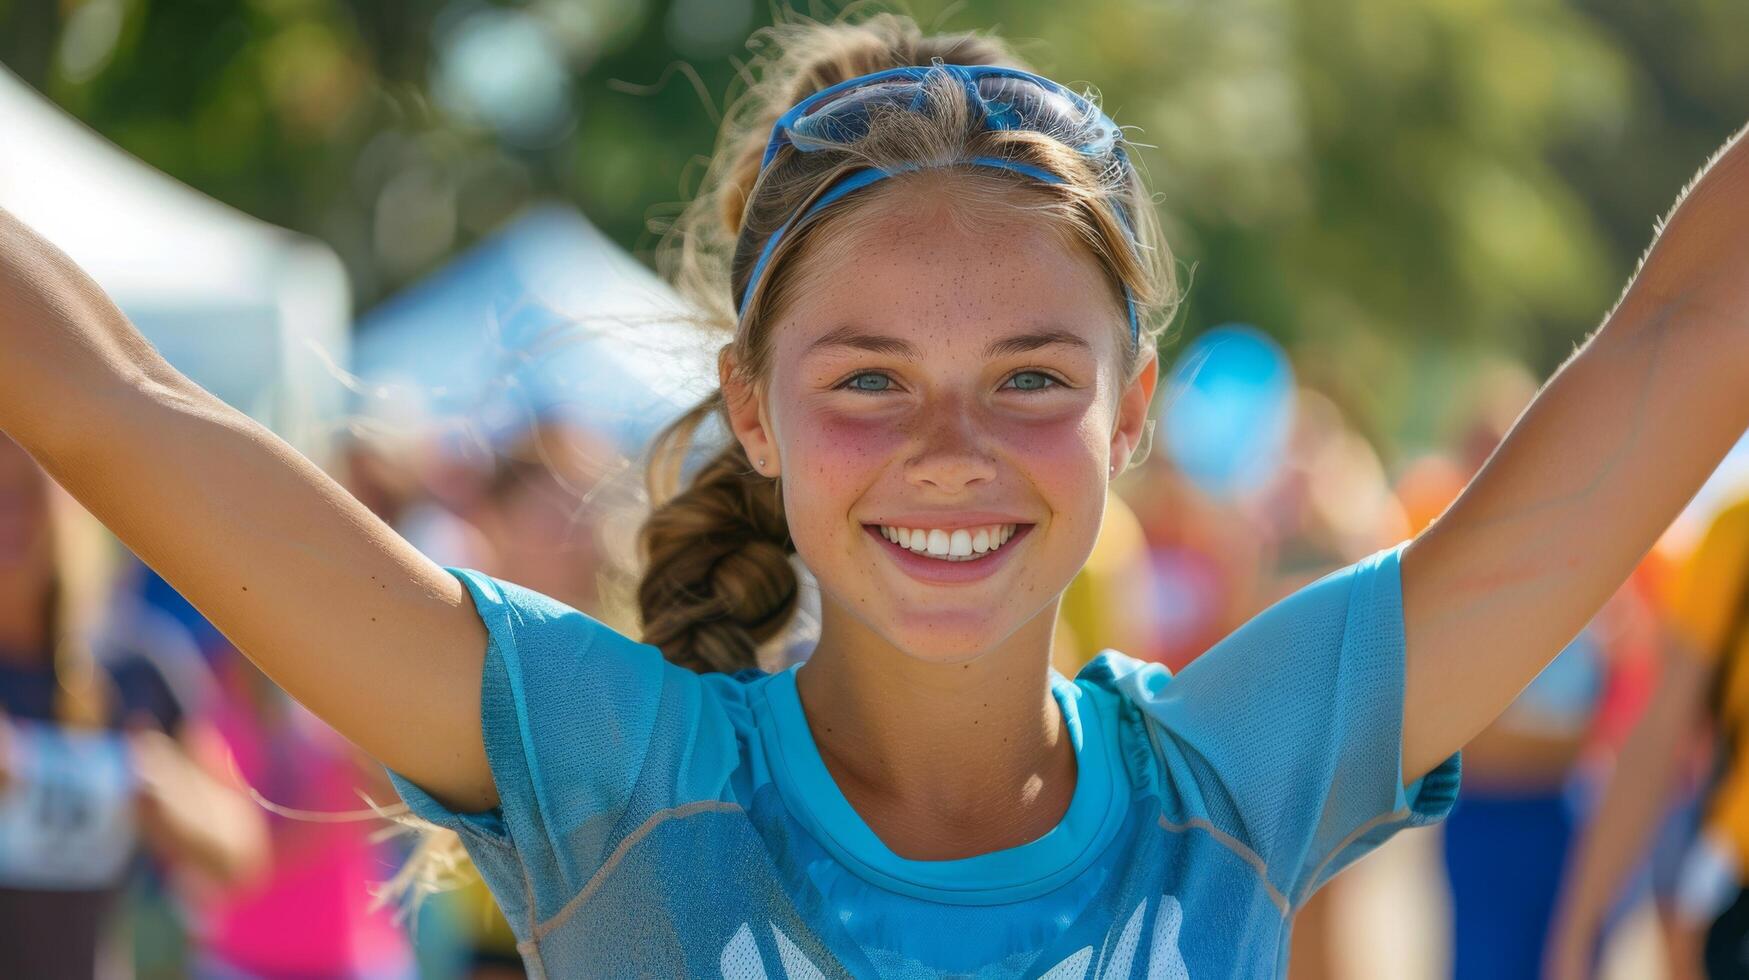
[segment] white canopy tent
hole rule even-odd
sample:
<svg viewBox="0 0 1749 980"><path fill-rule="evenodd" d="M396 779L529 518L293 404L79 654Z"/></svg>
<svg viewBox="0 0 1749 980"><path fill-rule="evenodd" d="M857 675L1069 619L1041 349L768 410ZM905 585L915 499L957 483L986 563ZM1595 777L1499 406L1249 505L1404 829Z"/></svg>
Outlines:
<svg viewBox="0 0 1749 980"><path fill-rule="evenodd" d="M308 455L319 456L346 409L342 372L349 354L350 290L344 268L333 250L316 240L272 226L208 198L131 157L59 109L6 70L0 68L0 203L67 253L98 282L173 365L219 397L277 431Z"/></svg>
<svg viewBox="0 0 1749 980"><path fill-rule="evenodd" d="M724 338L710 336L690 323L684 299L569 206L550 202L530 208L431 275L361 317L354 360L360 381L354 415L411 429L435 427L476 442L492 443L539 418L557 417L585 425L611 439L627 456L635 456L655 430L715 388L714 355Z"/></svg>

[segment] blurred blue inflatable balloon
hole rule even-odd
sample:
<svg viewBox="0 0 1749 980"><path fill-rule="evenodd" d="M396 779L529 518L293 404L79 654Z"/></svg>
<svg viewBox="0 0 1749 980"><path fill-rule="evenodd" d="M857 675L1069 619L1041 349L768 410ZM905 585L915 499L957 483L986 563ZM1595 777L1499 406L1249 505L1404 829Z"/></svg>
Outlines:
<svg viewBox="0 0 1749 980"><path fill-rule="evenodd" d="M1252 326L1226 323L1201 335L1181 354L1169 377L1161 423L1166 453L1176 467L1206 492L1221 497L1238 496L1262 486L1281 465L1294 416L1294 372L1281 346Z"/></svg>

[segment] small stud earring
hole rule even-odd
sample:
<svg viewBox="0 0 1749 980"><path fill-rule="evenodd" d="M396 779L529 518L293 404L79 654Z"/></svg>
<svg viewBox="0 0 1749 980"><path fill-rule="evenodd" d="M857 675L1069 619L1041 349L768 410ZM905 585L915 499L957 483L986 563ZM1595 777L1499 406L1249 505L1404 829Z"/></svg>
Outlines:
<svg viewBox="0 0 1749 980"><path fill-rule="evenodd" d="M759 458L757 465L759 469L763 470L766 464L765 458Z"/></svg>

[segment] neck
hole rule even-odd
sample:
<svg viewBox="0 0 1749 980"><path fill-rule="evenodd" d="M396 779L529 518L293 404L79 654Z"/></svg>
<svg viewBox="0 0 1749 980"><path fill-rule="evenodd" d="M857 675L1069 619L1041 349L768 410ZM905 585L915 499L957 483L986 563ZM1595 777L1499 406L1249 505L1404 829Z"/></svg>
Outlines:
<svg viewBox="0 0 1749 980"><path fill-rule="evenodd" d="M835 782L875 833L896 853L919 860L944 860L1018 846L1040 837L1059 822L1073 794L1076 770L1073 751L1050 685L1049 665L1057 608L1055 601L1003 643L959 664L921 661L892 646L823 596L821 642L797 675L797 684L813 737Z"/></svg>
<svg viewBox="0 0 1749 980"><path fill-rule="evenodd" d="M37 662L48 643L48 624L45 619L44 610L50 583L49 577L37 569L14 565L0 566L0 658L12 662Z"/></svg>

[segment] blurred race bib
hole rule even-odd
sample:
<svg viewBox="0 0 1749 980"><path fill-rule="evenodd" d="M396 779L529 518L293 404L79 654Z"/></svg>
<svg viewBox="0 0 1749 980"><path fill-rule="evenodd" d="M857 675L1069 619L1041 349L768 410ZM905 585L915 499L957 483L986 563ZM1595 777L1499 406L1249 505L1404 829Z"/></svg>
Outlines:
<svg viewBox="0 0 1749 980"><path fill-rule="evenodd" d="M135 828L132 809L133 781L125 741L119 733L71 731L26 721L10 720L9 783L0 792L0 887L54 890L82 890L108 887L122 877L135 846Z"/></svg>

